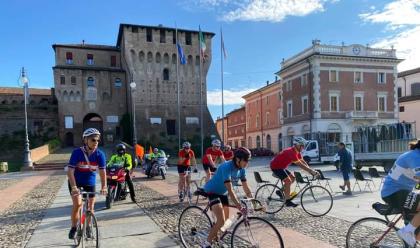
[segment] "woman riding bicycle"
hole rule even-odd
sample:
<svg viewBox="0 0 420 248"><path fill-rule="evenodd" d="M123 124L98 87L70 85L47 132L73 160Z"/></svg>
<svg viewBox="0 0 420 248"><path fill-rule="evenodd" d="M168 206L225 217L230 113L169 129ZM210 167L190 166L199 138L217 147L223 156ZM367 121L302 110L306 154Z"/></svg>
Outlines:
<svg viewBox="0 0 420 248"><path fill-rule="evenodd" d="M216 222L211 229L207 239L201 246L206 248L211 247L211 243L217 239L217 233L229 217L228 196L237 208L241 210L241 204L233 190L232 181L240 179L245 193L247 197L252 198L252 194L246 180L246 173L245 169L248 165L248 162L251 157L251 153L246 147L241 147L235 150L233 160L223 163L217 170L215 174L205 185L203 189L207 194L210 202L211 210L216 215Z"/></svg>
<svg viewBox="0 0 420 248"><path fill-rule="evenodd" d="M219 163L224 163L225 161L225 157L224 159L223 153L220 148L221 148L221 141L217 139L216 139L212 141L212 147L207 148L203 157L202 164L203 162L203 168L206 174L206 181L209 181L211 177L211 173L216 171L216 162L218 158L222 161Z"/></svg>
<svg viewBox="0 0 420 248"><path fill-rule="evenodd" d="M186 172L190 172L191 172L191 160L193 160L193 163L195 167L196 165L196 161L194 152L191 148L191 144L187 141L182 144L183 149L179 150L178 155L179 158L177 168L179 176L178 190L179 196L180 201L183 201L184 197L184 192L187 190L188 197L191 198L191 194L190 187L191 177L190 173L186 176Z"/></svg>
<svg viewBox="0 0 420 248"><path fill-rule="evenodd" d="M398 236L406 242L410 247L414 247L416 244L415 230L420 226L420 203L419 205L420 195L412 192L416 184L420 182L420 139L415 142L410 143L410 148L411 150L399 156L394 165L386 177L381 192L381 196L384 201L395 209L408 210L409 212L416 213L410 223L397 231Z"/></svg>
<svg viewBox="0 0 420 248"><path fill-rule="evenodd" d="M106 162L105 155L102 151L98 149L98 145L100 137L100 132L94 128L89 128L84 131L82 136L84 144L83 146L75 149L72 153L69 161L67 174L68 178L68 185L73 204L71 215L71 228L69 234L69 239L74 239L76 233L78 220L80 218L79 213L82 206L82 202L79 188L83 188L84 191L89 192L95 192L96 176L97 169L99 172L101 183L101 194L106 195L107 191L106 178ZM95 198L95 194L89 194L89 201L88 208L92 213L94 210ZM89 233L90 229L86 231Z"/></svg>

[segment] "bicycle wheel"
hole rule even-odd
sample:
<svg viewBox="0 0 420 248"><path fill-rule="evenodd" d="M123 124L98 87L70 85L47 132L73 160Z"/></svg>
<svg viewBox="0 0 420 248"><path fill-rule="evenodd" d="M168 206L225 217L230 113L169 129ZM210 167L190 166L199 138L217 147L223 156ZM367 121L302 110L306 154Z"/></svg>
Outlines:
<svg viewBox="0 0 420 248"><path fill-rule="evenodd" d="M390 228L385 220L373 217L367 217L369 218L364 218L357 221L351 225L346 235L346 248L364 248L369 247L373 248L380 247L398 248L399 247L404 248L405 244L397 235L396 230L393 226L386 234L386 231Z"/></svg>
<svg viewBox="0 0 420 248"><path fill-rule="evenodd" d="M207 213L201 208L197 206L190 206L185 208L181 214L178 221L178 231L179 237L184 247L198 247L202 242L206 240L209 232L212 226L212 223Z"/></svg>
<svg viewBox="0 0 420 248"><path fill-rule="evenodd" d="M90 247L88 248L95 247L99 247L99 229L97 224L97 220L94 214L90 212L87 213L87 217L85 220L85 224L86 228L84 237L85 239L85 246L83 247Z"/></svg>
<svg viewBox="0 0 420 248"><path fill-rule="evenodd" d="M315 217L319 217L324 215L328 213L331 209L333 205L333 199L331 193L325 188L321 186L317 185L312 185L307 188L302 192L301 197L301 205L304 211L310 215Z"/></svg>
<svg viewBox="0 0 420 248"><path fill-rule="evenodd" d="M278 212L284 207L285 201L284 193L283 192L277 185L273 184L264 184L258 188L255 194L255 199L259 200L263 205L265 209L265 212L268 213L273 214Z"/></svg>
<svg viewBox="0 0 420 248"><path fill-rule="evenodd" d="M278 230L271 223L264 219L259 217L248 217L247 219L243 219L234 227L231 238L231 247L252 247L265 248L263 247L272 248L280 248L284 247L283 241L281 236Z"/></svg>
<svg viewBox="0 0 420 248"><path fill-rule="evenodd" d="M198 204L199 196L197 195L198 196L193 195L195 191L199 190L198 189L198 186L196 181L191 181L190 186L191 198L189 200L189 204L193 204L196 205Z"/></svg>

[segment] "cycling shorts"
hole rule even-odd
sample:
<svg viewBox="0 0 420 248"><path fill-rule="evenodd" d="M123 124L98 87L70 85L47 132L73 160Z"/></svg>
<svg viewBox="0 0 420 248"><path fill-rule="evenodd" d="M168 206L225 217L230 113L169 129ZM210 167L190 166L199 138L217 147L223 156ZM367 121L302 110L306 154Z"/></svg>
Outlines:
<svg viewBox="0 0 420 248"><path fill-rule="evenodd" d="M209 164L203 164L203 167L205 171L211 170L209 171L214 172L218 169Z"/></svg>
<svg viewBox="0 0 420 248"><path fill-rule="evenodd" d="M96 192L96 188L95 185L76 185L79 189L80 190L88 192ZM69 180L68 182L68 187L70 195L71 195L71 186ZM89 194L89 198L94 198L95 196L95 194ZM83 198L86 198L86 194L83 194Z"/></svg>
<svg viewBox="0 0 420 248"><path fill-rule="evenodd" d="M294 176L289 170L285 169L275 169L273 170L272 170L275 175L283 181L284 180L289 177L293 177L294 179Z"/></svg>
<svg viewBox="0 0 420 248"><path fill-rule="evenodd" d="M186 171L191 172L191 168L192 167L188 166L189 167L181 165L177 165L177 169L179 174L185 174Z"/></svg>
<svg viewBox="0 0 420 248"><path fill-rule="evenodd" d="M227 206L229 205L228 196L226 195L221 195L208 193L209 203L210 201L210 207L214 206L213 205L221 203L223 206Z"/></svg>

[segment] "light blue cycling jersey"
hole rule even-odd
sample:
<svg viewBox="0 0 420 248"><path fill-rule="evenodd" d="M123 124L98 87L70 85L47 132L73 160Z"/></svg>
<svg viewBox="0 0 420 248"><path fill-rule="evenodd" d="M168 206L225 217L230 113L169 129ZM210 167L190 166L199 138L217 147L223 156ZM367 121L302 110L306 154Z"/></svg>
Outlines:
<svg viewBox="0 0 420 248"><path fill-rule="evenodd" d="M405 190L412 191L416 184L417 184L418 180L413 177L420 176L420 149L416 149L405 153L398 157L394 165L386 177L384 181L383 187L381 191L381 198L386 197L396 192L401 190Z"/></svg>
<svg viewBox="0 0 420 248"><path fill-rule="evenodd" d="M205 184L204 189L205 192L214 194L223 195L227 193L227 189L225 186L225 182L229 181L233 182L239 180L243 181L246 180L246 173L244 169L237 168L234 164L232 160L226 162L219 166L217 170L215 175Z"/></svg>

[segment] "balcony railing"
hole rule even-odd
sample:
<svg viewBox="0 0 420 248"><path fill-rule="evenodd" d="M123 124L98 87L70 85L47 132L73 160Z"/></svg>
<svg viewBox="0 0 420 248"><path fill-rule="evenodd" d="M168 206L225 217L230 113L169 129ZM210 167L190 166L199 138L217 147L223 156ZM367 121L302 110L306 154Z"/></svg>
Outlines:
<svg viewBox="0 0 420 248"><path fill-rule="evenodd" d="M346 118L361 119L377 119L378 117L378 112L376 111L351 111L346 113Z"/></svg>

